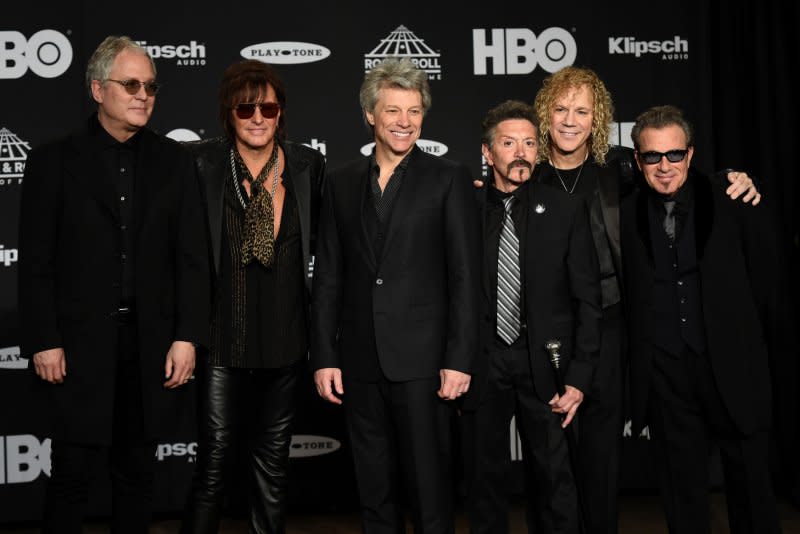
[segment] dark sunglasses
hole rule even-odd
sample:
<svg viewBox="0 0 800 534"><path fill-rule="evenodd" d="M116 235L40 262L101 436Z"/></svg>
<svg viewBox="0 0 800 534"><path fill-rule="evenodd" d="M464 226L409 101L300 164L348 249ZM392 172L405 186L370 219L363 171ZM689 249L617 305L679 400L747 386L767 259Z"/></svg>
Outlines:
<svg viewBox="0 0 800 534"><path fill-rule="evenodd" d="M257 106L260 111L262 117L269 119L276 117L280 109L280 104L273 102L264 102L260 103L241 103L236 105L234 109L236 116L240 119L250 119L255 113Z"/></svg>
<svg viewBox="0 0 800 534"><path fill-rule="evenodd" d="M688 149L677 149L664 152L651 151L643 152L639 152L639 159L646 164L651 165L660 163L662 157L666 157L669 162L676 163L684 160L688 152Z"/></svg>
<svg viewBox="0 0 800 534"><path fill-rule="evenodd" d="M158 92L161 86L160 84L154 81L144 82L134 79L119 80L111 79L107 79L105 80L120 84L129 95L137 95L143 85L147 96L155 96Z"/></svg>

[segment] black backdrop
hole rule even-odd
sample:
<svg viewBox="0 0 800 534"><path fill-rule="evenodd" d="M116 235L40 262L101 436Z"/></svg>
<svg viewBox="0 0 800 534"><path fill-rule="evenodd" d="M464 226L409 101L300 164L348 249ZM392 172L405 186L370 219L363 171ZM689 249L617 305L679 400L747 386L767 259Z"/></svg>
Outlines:
<svg viewBox="0 0 800 534"><path fill-rule="evenodd" d="M434 104L425 121L422 137L425 150L468 163L476 177L486 172L479 150L480 121L486 109L510 97L531 101L544 76L568 64L592 67L605 80L615 99L618 143L630 145L629 128L640 110L669 102L683 108L697 127L696 163L705 170L737 166L759 177L785 233L783 241L797 273L797 189L789 162L795 158L800 114L787 77L798 68L798 7L793 1L735 2L677 0L657 8L626 0L601 7L589 2L467 6L434 1L386 5L361 0L342 3L308 1L278 5L231 0L204 7L193 1L114 5L84 1L15 2L3 6L0 27L0 407L0 522L38 518L43 486L49 471L49 439L42 406L30 392L33 376L19 357L16 300L18 206L26 155L32 147L74 128L93 111L82 79L89 54L107 34L127 34L147 47L156 60L159 81L164 84L150 126L181 140L218 136L216 89L224 67L246 56L275 63L288 89L287 121L289 138L321 150L333 167L357 156L370 139L360 117L357 92L366 67L383 54L409 55L429 71ZM339 411L316 400L309 379L300 399L301 410L293 443L291 503L297 506L329 507L349 506L353 500L353 483ZM157 508L172 512L181 506L194 458L193 405L187 404L184 419L175 422L175 433L158 446ZM782 483L791 483L798 414L797 366L793 358L775 363L780 403L777 449L785 452ZM623 478L624 488L652 488L644 438L626 433ZM100 514L108 507L102 482L93 496L92 510ZM519 459L510 435L512 457Z"/></svg>

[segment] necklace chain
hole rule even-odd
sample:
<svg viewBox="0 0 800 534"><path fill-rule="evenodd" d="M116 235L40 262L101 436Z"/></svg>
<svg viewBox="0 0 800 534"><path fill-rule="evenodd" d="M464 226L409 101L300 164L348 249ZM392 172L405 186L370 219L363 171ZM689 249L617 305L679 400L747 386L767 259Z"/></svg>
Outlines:
<svg viewBox="0 0 800 534"><path fill-rule="evenodd" d="M230 160L233 180L237 197L243 209L248 208L242 192L238 177L237 168L235 161L234 149L230 148ZM271 198L274 199L277 187L279 170L277 145L275 145L273 152L267 164L268 167L274 167L273 177L273 181L271 189Z"/></svg>
<svg viewBox="0 0 800 534"><path fill-rule="evenodd" d="M558 168L553 164L552 160L550 161L551 165L555 171L558 178L564 190L570 194L573 194L577 186L581 176L582 170L588 157L588 153L587 156L583 161L580 166L574 184L573 182L572 189L568 188L560 173Z"/></svg>

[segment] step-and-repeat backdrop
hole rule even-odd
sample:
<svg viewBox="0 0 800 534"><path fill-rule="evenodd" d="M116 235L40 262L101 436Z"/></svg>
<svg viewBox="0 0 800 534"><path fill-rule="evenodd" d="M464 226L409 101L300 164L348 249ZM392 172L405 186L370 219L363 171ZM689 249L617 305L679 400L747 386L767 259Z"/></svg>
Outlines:
<svg viewBox="0 0 800 534"><path fill-rule="evenodd" d="M220 135L217 119L217 85L225 66L247 57L276 65L288 89L287 121L289 138L319 150L333 167L369 151L370 137L362 122L357 95L364 72L389 55L408 57L428 73L434 99L419 144L427 152L467 163L477 178L489 172L480 154L480 122L487 109L508 98L531 101L545 76L569 64L596 69L613 94L616 106L615 143L631 146L629 133L637 113L652 105L671 103L682 107L697 127L696 162L708 169L711 161L710 88L706 14L694 0L678 0L657 10L634 1L560 3L466 4L434 1L386 4L365 1L256 3L233 0L212 3L172 2L115 5L92 2L14 2L4 4L0 21L0 499L0 522L37 519L40 513L44 484L50 472L50 443L43 403L31 393L34 376L19 354L18 319L16 315L19 201L27 155L32 148L81 124L93 110L83 80L87 59L99 42L109 34L127 34L146 48L155 60L162 88L150 126L180 141ZM354 484L340 410L319 401L307 378L292 446L290 505L299 508L333 509L354 503ZM193 404L188 394L185 414L157 450L158 472L156 495L159 511L174 512L182 507L196 452ZM645 436L632 436L629 424L624 427L623 488L653 487ZM108 508L107 480L101 478L92 494L92 511L102 515ZM513 423L509 430L510 453L515 461L521 460Z"/></svg>

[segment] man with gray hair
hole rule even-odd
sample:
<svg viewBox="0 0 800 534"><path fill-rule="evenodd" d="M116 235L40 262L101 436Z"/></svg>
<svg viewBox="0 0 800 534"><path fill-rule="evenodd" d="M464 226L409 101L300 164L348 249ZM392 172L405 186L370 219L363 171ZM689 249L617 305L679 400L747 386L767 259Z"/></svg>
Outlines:
<svg viewBox="0 0 800 534"><path fill-rule="evenodd" d="M344 405L362 510L362 522L366 533L405 533L401 490L407 489L415 533L450 533L454 531L449 446L451 402L467 392L478 346L478 316L480 232L469 173L463 165L427 154L415 145L431 101L426 75L409 61L390 58L367 73L360 92L362 111L375 140L374 152L329 174L320 219L312 296L312 361L318 393L327 401Z"/></svg>
<svg viewBox="0 0 800 534"><path fill-rule="evenodd" d="M19 308L22 324L22 354L31 359L52 419L52 469L46 492L43 532L79 532L86 509L88 487L103 453L108 452L112 491L111 532L146 532L149 524L156 441L174 414L169 407L193 373L196 344L205 343L208 329L209 285L208 256L202 203L190 155L177 144L146 129L158 90L152 58L129 37L107 37L91 55L85 81L98 110L77 132L33 150L28 158L21 201L19 282Z"/></svg>

